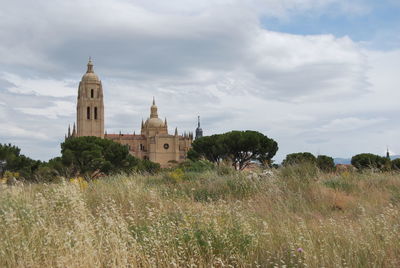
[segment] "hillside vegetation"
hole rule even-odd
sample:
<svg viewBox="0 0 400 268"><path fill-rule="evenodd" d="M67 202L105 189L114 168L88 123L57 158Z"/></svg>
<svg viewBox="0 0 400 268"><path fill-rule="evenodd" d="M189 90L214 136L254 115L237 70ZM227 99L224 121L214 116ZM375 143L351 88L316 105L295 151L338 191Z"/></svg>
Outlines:
<svg viewBox="0 0 400 268"><path fill-rule="evenodd" d="M34 184L22 186L2 187L0 194L0 267L245 267L400 267L400 173L358 173L324 174L309 165L282 168L267 174L258 173L234 172L224 168L199 172L178 169L154 175L111 176L90 182L79 179L50 184Z"/></svg>

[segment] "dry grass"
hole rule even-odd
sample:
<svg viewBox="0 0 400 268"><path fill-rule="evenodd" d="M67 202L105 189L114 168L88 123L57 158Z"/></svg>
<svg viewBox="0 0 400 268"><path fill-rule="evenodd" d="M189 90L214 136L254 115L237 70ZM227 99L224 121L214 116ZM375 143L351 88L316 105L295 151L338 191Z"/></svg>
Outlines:
<svg viewBox="0 0 400 268"><path fill-rule="evenodd" d="M170 179L170 174L151 176L136 175L131 177L117 176L89 183L87 187L68 182L48 185L34 185L5 188L0 191L0 267L333 267L400 267L400 174L360 174L356 173L330 174L320 174L311 167L293 167L277 171L271 176L249 175L245 173L236 173L220 175L215 171L200 173L184 173L177 182Z"/></svg>

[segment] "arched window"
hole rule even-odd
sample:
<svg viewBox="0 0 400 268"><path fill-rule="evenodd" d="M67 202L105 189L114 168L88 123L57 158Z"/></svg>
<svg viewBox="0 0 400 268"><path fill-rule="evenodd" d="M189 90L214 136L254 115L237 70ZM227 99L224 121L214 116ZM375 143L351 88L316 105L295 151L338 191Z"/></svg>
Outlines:
<svg viewBox="0 0 400 268"><path fill-rule="evenodd" d="M94 110L94 118L96 121L98 116L97 115L97 107L95 107Z"/></svg>
<svg viewBox="0 0 400 268"><path fill-rule="evenodd" d="M87 107L87 119L90 119L90 107Z"/></svg>
<svg viewBox="0 0 400 268"><path fill-rule="evenodd" d="M95 90L91 89L91 98L94 98L94 91Z"/></svg>

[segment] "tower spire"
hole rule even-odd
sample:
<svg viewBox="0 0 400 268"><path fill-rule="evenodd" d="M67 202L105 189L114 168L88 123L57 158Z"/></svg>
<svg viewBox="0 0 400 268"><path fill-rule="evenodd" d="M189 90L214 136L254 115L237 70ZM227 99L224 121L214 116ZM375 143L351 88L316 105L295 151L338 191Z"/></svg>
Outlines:
<svg viewBox="0 0 400 268"><path fill-rule="evenodd" d="M195 139L197 139L203 137L203 131L200 125L200 116L198 116L198 127L196 128L195 135Z"/></svg>
<svg viewBox="0 0 400 268"><path fill-rule="evenodd" d="M87 66L87 73L91 73L95 72L93 70L93 63L91 57L89 57L89 60Z"/></svg>

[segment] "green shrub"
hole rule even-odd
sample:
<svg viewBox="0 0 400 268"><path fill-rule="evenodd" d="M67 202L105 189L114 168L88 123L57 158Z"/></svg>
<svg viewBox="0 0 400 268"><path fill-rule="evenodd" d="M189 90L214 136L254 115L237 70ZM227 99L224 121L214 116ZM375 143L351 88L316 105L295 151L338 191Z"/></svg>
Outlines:
<svg viewBox="0 0 400 268"><path fill-rule="evenodd" d="M324 155L319 155L317 158L317 165L319 169L326 172L330 172L334 171L335 167L334 159L331 157Z"/></svg>
<svg viewBox="0 0 400 268"><path fill-rule="evenodd" d="M360 170L365 169L378 169L383 170L390 169L390 160L386 158L381 156L368 153L362 153L364 154L359 154L352 157L351 162L351 164Z"/></svg>
<svg viewBox="0 0 400 268"><path fill-rule="evenodd" d="M292 165L296 165L308 162L311 163L316 164L317 160L314 155L308 152L302 152L300 153L296 153L288 154L284 160L283 159L282 165L285 166Z"/></svg>

